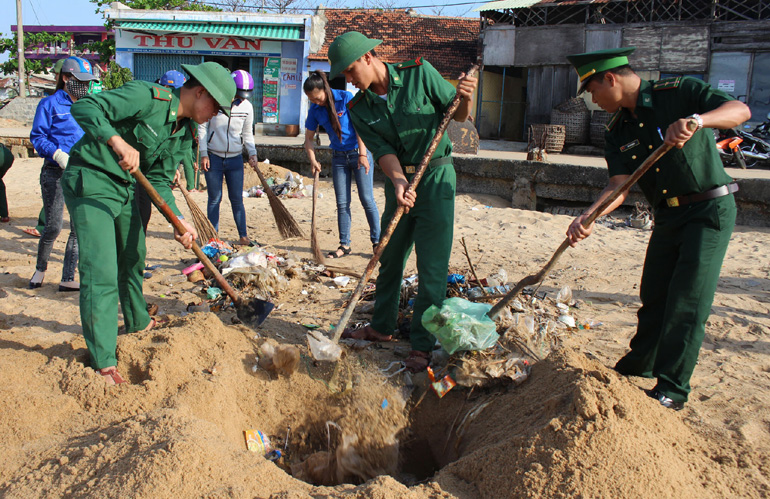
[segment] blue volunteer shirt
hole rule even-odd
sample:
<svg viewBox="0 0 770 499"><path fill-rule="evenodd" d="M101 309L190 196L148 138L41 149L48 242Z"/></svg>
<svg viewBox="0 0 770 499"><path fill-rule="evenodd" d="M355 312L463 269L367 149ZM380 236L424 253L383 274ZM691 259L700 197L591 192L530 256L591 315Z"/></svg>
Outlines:
<svg viewBox="0 0 770 499"><path fill-rule="evenodd" d="M358 146L357 137L348 113L347 104L353 97L352 93L342 90L332 89L335 106L340 124L342 140L340 140L334 132L328 114L326 107L311 103L305 125L305 129L315 131L320 124L327 132L330 140L331 148L338 151L346 151L356 149Z"/></svg>
<svg viewBox="0 0 770 499"><path fill-rule="evenodd" d="M64 90L58 90L52 95L41 100L37 107L30 135L30 140L38 154L54 164L53 155L57 149L61 149L64 153L69 153L72 146L85 134L71 114L72 100Z"/></svg>

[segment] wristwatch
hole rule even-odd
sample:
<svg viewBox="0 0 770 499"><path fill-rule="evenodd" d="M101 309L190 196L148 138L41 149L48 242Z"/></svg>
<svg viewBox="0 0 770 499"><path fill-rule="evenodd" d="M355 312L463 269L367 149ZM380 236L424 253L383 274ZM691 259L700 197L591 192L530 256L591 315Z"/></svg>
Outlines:
<svg viewBox="0 0 770 499"><path fill-rule="evenodd" d="M697 123L697 127L695 131L702 129L704 125L702 117L699 114L695 113L685 118L689 120L693 120Z"/></svg>

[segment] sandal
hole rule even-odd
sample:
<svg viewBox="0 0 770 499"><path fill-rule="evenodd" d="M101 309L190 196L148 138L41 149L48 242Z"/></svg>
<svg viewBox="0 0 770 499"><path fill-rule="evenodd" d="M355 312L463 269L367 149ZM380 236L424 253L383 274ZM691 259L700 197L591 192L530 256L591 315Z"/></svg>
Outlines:
<svg viewBox="0 0 770 499"><path fill-rule="evenodd" d="M388 342L392 340L392 335L384 335L373 329L369 324L365 326L357 329L347 328L342 333L341 337L345 339L349 339L364 340L374 342Z"/></svg>
<svg viewBox="0 0 770 499"><path fill-rule="evenodd" d="M120 375L115 366L111 366L113 367L103 368L98 371L103 377L107 385L116 385L121 384L127 381Z"/></svg>
<svg viewBox="0 0 770 499"><path fill-rule="evenodd" d="M41 237L41 233L35 228L29 228L25 229L22 229L23 232L31 236L36 237Z"/></svg>
<svg viewBox="0 0 770 499"><path fill-rule="evenodd" d="M0 217L0 222L5 223L11 222L10 221L10 217L2 217L1 219Z"/></svg>
<svg viewBox="0 0 770 499"><path fill-rule="evenodd" d="M346 248L344 246L340 245L334 252L329 252L326 257L333 259L337 258L341 258L350 254L351 253L351 249L350 247ZM338 253L342 252L342 254Z"/></svg>
<svg viewBox="0 0 770 499"><path fill-rule="evenodd" d="M413 350L409 352L409 357L404 362L406 369L413 373L423 372L430 364L431 356L430 352L425 352Z"/></svg>

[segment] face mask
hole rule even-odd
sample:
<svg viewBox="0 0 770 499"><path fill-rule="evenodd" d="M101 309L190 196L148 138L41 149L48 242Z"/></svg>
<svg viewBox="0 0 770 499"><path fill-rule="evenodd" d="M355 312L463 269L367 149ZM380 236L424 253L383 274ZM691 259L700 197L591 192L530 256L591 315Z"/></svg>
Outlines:
<svg viewBox="0 0 770 499"><path fill-rule="evenodd" d="M88 95L89 86L89 82L81 82L74 78L70 78L66 83L66 89L69 94L76 99L80 99Z"/></svg>

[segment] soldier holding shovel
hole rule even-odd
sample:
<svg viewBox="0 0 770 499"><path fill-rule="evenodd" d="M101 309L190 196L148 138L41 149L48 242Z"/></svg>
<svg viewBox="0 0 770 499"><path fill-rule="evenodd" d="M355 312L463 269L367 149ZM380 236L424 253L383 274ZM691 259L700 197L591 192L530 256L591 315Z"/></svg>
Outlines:
<svg viewBox="0 0 770 499"><path fill-rule="evenodd" d="M638 312L638 330L630 344L631 349L614 367L621 374L657 379L657 385L647 393L665 407L680 411L689 397L691 378L698 356L724 256L735 224L736 208L733 194L738 187L727 174L717 153L710 128L733 128L750 118L749 107L696 78L678 77L655 81L644 81L628 66L628 57L636 48L628 47L567 56L582 82L579 92L590 91L594 103L613 115L607 125L605 154L609 172L609 183L595 203L569 226L567 234L572 247L592 233L593 223L584 228L582 221L634 172L653 150L665 142L675 147L639 180L639 186L653 209L655 224L647 250L640 290L642 306ZM627 191L598 215L608 214L623 203Z"/></svg>

